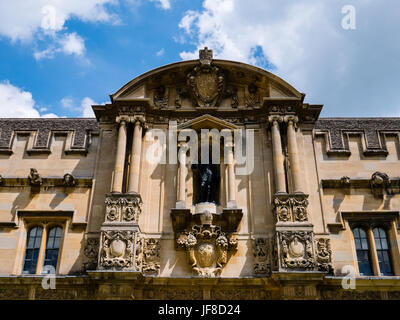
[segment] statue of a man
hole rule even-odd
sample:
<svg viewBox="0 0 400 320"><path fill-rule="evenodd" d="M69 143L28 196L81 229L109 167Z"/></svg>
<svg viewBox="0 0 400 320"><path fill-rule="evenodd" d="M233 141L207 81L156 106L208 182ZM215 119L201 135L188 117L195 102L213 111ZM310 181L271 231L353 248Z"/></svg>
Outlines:
<svg viewBox="0 0 400 320"><path fill-rule="evenodd" d="M193 165L193 169L198 169L198 191L199 193L198 202L206 202L217 203L218 201L219 177L219 170L218 165L214 164L201 164L197 165Z"/></svg>

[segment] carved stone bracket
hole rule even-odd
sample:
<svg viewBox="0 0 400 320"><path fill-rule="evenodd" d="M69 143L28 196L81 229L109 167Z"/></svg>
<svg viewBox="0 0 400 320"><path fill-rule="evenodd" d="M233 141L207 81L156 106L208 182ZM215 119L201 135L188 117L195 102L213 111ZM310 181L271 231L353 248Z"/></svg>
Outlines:
<svg viewBox="0 0 400 320"><path fill-rule="evenodd" d="M138 231L126 230L121 231L117 230L107 230L102 232L102 242L99 266L103 269L129 269L137 271L140 269L140 257L141 241Z"/></svg>
<svg viewBox="0 0 400 320"><path fill-rule="evenodd" d="M221 228L212 224L203 224L201 225L194 225L191 231L180 234L176 240L178 245L186 250L188 254L190 264L194 273L199 276L206 277L212 277L219 276L228 259L228 251L235 251L237 248L237 240L232 236L227 235L221 231Z"/></svg>
<svg viewBox="0 0 400 320"><path fill-rule="evenodd" d="M314 254L314 246L313 231L282 231L277 233L280 250L279 249L280 263L281 268L288 269L298 269L302 270L306 269L313 269L316 265Z"/></svg>
<svg viewBox="0 0 400 320"><path fill-rule="evenodd" d="M254 264L254 274L260 276L266 276L270 275L272 270L271 265L271 253L272 249L271 240L267 238L257 238L253 240L253 253L255 261Z"/></svg>
<svg viewBox="0 0 400 320"><path fill-rule="evenodd" d="M276 218L278 222L303 222L308 221L308 215L307 211L308 203L308 194L276 194L273 200L273 204Z"/></svg>
<svg viewBox="0 0 400 320"><path fill-rule="evenodd" d="M160 240L152 238L144 238L143 241L143 257L142 270L143 274L156 276L159 275L160 269Z"/></svg>
<svg viewBox="0 0 400 320"><path fill-rule="evenodd" d="M137 224L141 213L142 201L140 195L136 194L111 194L113 193L107 195L105 202L106 206L106 211L105 222L129 222Z"/></svg>
<svg viewBox="0 0 400 320"><path fill-rule="evenodd" d="M379 172L375 172L372 176L370 181L371 189L373 194L375 198L380 198L389 193L388 191L388 187L389 187L391 182L387 174Z"/></svg>
<svg viewBox="0 0 400 320"><path fill-rule="evenodd" d="M177 246L187 251L189 262L195 275L203 277L212 277L219 276L228 259L228 252L235 253L237 246L237 242L233 233L237 231L239 225L243 214L241 209L226 210L221 214L212 213L206 210L206 211L192 215L188 209L173 209L171 213L176 239Z"/></svg>

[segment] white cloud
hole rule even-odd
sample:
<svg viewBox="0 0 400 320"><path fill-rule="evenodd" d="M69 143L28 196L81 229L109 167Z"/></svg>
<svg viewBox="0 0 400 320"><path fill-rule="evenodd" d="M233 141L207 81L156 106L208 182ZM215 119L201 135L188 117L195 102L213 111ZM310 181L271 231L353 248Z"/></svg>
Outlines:
<svg viewBox="0 0 400 320"><path fill-rule="evenodd" d="M41 116L40 114L35 105L35 102L33 98L31 93L23 90L9 83L9 81L0 82L0 117L21 118L37 118ZM57 115L49 113L50 114L43 114L42 117L57 117Z"/></svg>
<svg viewBox="0 0 400 320"><path fill-rule="evenodd" d="M0 1L0 34L9 38L13 41L21 40L22 41L30 41L36 33L45 31L61 31L64 27L66 21L74 17L87 22L108 22L114 19L116 16L108 12L105 6L109 4L116 4L118 0L87 0L83 1L79 0L21 0L17 1Z"/></svg>
<svg viewBox="0 0 400 320"><path fill-rule="evenodd" d="M167 10L171 8L171 5L169 0L149 0L152 2L157 2L160 7L165 10Z"/></svg>
<svg viewBox="0 0 400 320"><path fill-rule="evenodd" d="M398 58L400 54L400 42L393 39L400 30L400 21L397 13L400 9L400 2L393 0L387 0L384 5L378 1L357 1L353 4L356 10L356 30L345 30L340 26L343 18L342 8L346 3L341 0L322 1L316 0L278 1L266 0L204 0L202 9L197 11L187 11L179 25L186 37L197 46L197 50L180 52L183 59L197 59L198 49L207 46L214 50L214 57L241 61L262 66L273 65L272 72L284 79L306 94L306 102L325 104L323 116L378 116L384 113L398 114L399 102L397 93L400 80L400 66Z"/></svg>
<svg viewBox="0 0 400 320"><path fill-rule="evenodd" d="M85 49L84 41L80 36L75 33L70 33L72 34L67 34L64 38L60 40L62 51L67 54L74 54L78 56L80 56L84 53Z"/></svg>
<svg viewBox="0 0 400 320"><path fill-rule="evenodd" d="M157 53L156 51L156 56L161 57L159 56L163 56L165 52L164 48L160 49Z"/></svg>
<svg viewBox="0 0 400 320"><path fill-rule="evenodd" d="M95 117L94 113L91 106L96 104L96 102L90 98L89 97L85 97L81 102L82 113L82 117L88 118L92 118Z"/></svg>

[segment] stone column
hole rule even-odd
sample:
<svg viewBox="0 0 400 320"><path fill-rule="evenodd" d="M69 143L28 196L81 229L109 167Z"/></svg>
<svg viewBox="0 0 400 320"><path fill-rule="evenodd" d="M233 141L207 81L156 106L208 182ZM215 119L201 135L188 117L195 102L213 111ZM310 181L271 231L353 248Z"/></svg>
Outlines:
<svg viewBox="0 0 400 320"><path fill-rule="evenodd" d="M134 125L131 154L131 159L129 175L128 193L139 193L139 186L140 164L142 144L142 123L140 119L135 119Z"/></svg>
<svg viewBox="0 0 400 320"><path fill-rule="evenodd" d="M187 153L188 147L186 143L181 143L179 147L178 156L179 167L178 168L178 183L177 200L176 207L179 208L186 208L186 180L187 172L186 163Z"/></svg>
<svg viewBox="0 0 400 320"><path fill-rule="evenodd" d="M121 118L117 120L119 120L119 124L118 137L116 157L114 171L114 177L113 181L112 192L122 193L122 189L124 170L125 159L126 149L127 136L126 131L126 118Z"/></svg>
<svg viewBox="0 0 400 320"><path fill-rule="evenodd" d="M304 179L301 174L298 149L296 136L295 125L298 121L298 116L285 116L284 120L288 123L287 130L288 150L291 172L291 177L292 175L294 193L303 193L302 183L302 179Z"/></svg>
<svg viewBox="0 0 400 320"><path fill-rule="evenodd" d="M236 179L234 169L234 157L233 146L233 142L230 141L225 143L225 148L227 148L227 166L228 170L227 170L228 192L228 196L227 207L229 208L236 207L236 185L235 181Z"/></svg>
<svg viewBox="0 0 400 320"><path fill-rule="evenodd" d="M279 122L283 122L283 118L280 116L270 116L268 120L271 124L272 145L273 149L273 159L275 178L275 193L286 193L285 171L284 166L284 156L282 150L280 131L279 126Z"/></svg>

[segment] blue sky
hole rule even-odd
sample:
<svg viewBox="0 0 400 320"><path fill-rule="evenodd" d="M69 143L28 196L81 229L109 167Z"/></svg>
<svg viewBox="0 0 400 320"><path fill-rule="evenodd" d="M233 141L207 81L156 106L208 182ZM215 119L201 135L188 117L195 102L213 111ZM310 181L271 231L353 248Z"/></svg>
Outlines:
<svg viewBox="0 0 400 320"><path fill-rule="evenodd" d="M197 49L206 45L214 50L214 57L241 61L258 65L280 76L306 95L306 102L324 104L323 116L400 116L400 99L397 92L400 84L400 23L398 17L400 2L393 0L380 1L376 0L331 1L317 0L205 0L201 1L185 0L40 0L0 0L0 117L12 117L65 116L69 117L92 116L90 104L109 102L109 95L133 78L156 67L184 59L197 58ZM341 22L347 15L341 11L348 4L355 9L355 29L344 29Z"/></svg>

